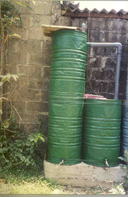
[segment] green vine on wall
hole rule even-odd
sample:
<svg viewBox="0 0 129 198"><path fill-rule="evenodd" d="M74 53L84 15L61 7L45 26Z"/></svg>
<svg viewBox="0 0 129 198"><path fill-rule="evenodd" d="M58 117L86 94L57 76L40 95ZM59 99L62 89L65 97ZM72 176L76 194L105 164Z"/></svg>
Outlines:
<svg viewBox="0 0 129 198"><path fill-rule="evenodd" d="M12 99L13 95L17 92L18 94L17 85L14 90L8 93L4 93L4 85L12 80L17 81L22 74L11 74L5 72L5 64L6 66L5 57L5 45L8 39L15 38L20 38L20 35L13 33L12 35L11 27L22 27L22 22L19 11L20 6L26 7L32 9L28 6L18 1L12 0L2 0L0 3L0 53L1 58L0 63L0 87L2 91L0 98L0 115L6 114L6 106L2 105L6 102L8 102L9 110L7 115L1 119L0 126L0 167L3 170L20 168L27 167L40 168L42 167L43 155L42 149L44 141L45 141L44 136L41 132L41 128L40 124L36 133L30 133L27 138L23 133L19 133L19 128L15 121L15 114L18 118L20 123L22 119L18 111L13 104ZM14 4L18 4L18 8L15 7Z"/></svg>
<svg viewBox="0 0 129 198"><path fill-rule="evenodd" d="M15 38L21 38L21 36L15 33L12 33L11 28L14 27L22 27L22 21L20 15L19 8L22 6L31 9L27 4L22 4L24 3L14 0L1 0L0 3L0 60L0 89L3 95L1 95L0 100L0 105L1 109L0 110L0 115L1 113L4 120L6 117L6 105L4 101L8 101L8 103L12 104L12 103L11 99L12 93L9 93L8 98L7 96L5 88L7 83L5 82L10 82L10 79L14 79L16 82L17 80L21 74L10 74L6 72L5 68L6 64L5 57L5 45L8 40L8 39ZM20 118L21 121L21 119L18 113L15 108L15 110ZM15 89L11 92L13 92L14 95L14 90L15 90L16 93L16 89ZM6 98L5 96L6 94ZM12 107L11 108L12 110Z"/></svg>

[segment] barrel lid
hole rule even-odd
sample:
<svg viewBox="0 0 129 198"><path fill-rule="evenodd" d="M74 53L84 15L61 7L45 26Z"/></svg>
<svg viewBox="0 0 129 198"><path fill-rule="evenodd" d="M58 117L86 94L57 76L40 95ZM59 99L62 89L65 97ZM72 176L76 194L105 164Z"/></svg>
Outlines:
<svg viewBox="0 0 129 198"><path fill-rule="evenodd" d="M60 26L50 25L46 25L42 24L42 29L45 37L46 36L51 37L52 33L53 32L54 32L61 29L78 30L82 31L82 28L78 27L64 26Z"/></svg>

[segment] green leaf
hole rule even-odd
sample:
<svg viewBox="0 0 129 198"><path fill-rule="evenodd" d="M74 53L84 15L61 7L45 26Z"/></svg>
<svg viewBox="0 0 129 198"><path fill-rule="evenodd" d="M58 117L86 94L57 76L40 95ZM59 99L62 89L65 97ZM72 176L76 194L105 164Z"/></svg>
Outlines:
<svg viewBox="0 0 129 198"><path fill-rule="evenodd" d="M7 143L6 139L4 142L3 140L3 145L6 145Z"/></svg>
<svg viewBox="0 0 129 198"><path fill-rule="evenodd" d="M35 1L33 0L32 1L35 6Z"/></svg>
<svg viewBox="0 0 129 198"><path fill-rule="evenodd" d="M10 76L16 81L18 80L16 79L20 78L18 76L13 74L13 75Z"/></svg>
<svg viewBox="0 0 129 198"><path fill-rule="evenodd" d="M20 158L23 162L25 160L25 156L21 155Z"/></svg>
<svg viewBox="0 0 129 198"><path fill-rule="evenodd" d="M20 2L16 1L16 3L22 6L26 7L26 5Z"/></svg>
<svg viewBox="0 0 129 198"><path fill-rule="evenodd" d="M34 149L31 149L30 151L31 155L34 151Z"/></svg>
<svg viewBox="0 0 129 198"><path fill-rule="evenodd" d="M26 7L33 11L33 10L30 6L26 5Z"/></svg>
<svg viewBox="0 0 129 198"><path fill-rule="evenodd" d="M8 148L4 147L3 150L4 153L8 151Z"/></svg>
<svg viewBox="0 0 129 198"><path fill-rule="evenodd" d="M40 140L43 142L45 142L45 139L42 137L40 137Z"/></svg>
<svg viewBox="0 0 129 198"><path fill-rule="evenodd" d="M0 153L3 153L3 149L1 147L0 149Z"/></svg>
<svg viewBox="0 0 129 198"><path fill-rule="evenodd" d="M15 33L14 33L9 36L12 38L17 38L21 39L21 36ZM12 77L13 77L13 76L12 75Z"/></svg>
<svg viewBox="0 0 129 198"><path fill-rule="evenodd" d="M31 146L30 142L28 142L27 141L26 146Z"/></svg>
<svg viewBox="0 0 129 198"><path fill-rule="evenodd" d="M119 166L122 168L124 168L124 165L122 164Z"/></svg>
<svg viewBox="0 0 129 198"><path fill-rule="evenodd" d="M124 158L122 157L118 157L118 159L119 159L123 161L124 161Z"/></svg>
<svg viewBox="0 0 129 198"><path fill-rule="evenodd" d="M27 75L23 73L19 73L16 75L21 76L25 76Z"/></svg>

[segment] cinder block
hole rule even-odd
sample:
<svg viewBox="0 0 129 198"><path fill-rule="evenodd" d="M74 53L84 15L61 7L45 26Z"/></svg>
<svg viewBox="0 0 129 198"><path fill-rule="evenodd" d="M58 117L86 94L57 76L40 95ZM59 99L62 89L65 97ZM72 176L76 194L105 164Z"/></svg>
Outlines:
<svg viewBox="0 0 129 198"><path fill-rule="evenodd" d="M36 65L44 65L44 57L42 53L30 53L32 54L28 54L28 64L32 65L32 64L34 65L38 64Z"/></svg>
<svg viewBox="0 0 129 198"><path fill-rule="evenodd" d="M41 100L47 102L50 100L48 98L49 94L48 90L42 90L41 93Z"/></svg>
<svg viewBox="0 0 129 198"><path fill-rule="evenodd" d="M8 62L9 60L8 64L12 67L15 67L19 62L19 54L17 53L12 53L12 51L8 53Z"/></svg>
<svg viewBox="0 0 129 198"><path fill-rule="evenodd" d="M116 47L109 47L111 48L107 47L98 47L94 48L95 47L91 48L91 51L89 56L91 57L95 56L99 56L104 57L102 56L111 57L116 57Z"/></svg>
<svg viewBox="0 0 129 198"><path fill-rule="evenodd" d="M37 14L32 13L34 14L30 14L29 26L32 27L38 27L39 25L39 15ZM42 16L42 15L41 14L41 16Z"/></svg>
<svg viewBox="0 0 129 198"><path fill-rule="evenodd" d="M52 16L50 15L51 16L47 15L39 15L39 27L40 27L43 25L41 24L50 25L52 24Z"/></svg>
<svg viewBox="0 0 129 198"><path fill-rule="evenodd" d="M35 65L29 65L28 68L28 77L29 77L38 78L36 79L41 78L41 66Z"/></svg>
<svg viewBox="0 0 129 198"><path fill-rule="evenodd" d="M42 79L40 78L35 78L31 77L29 78L28 79L28 88L35 89L41 89L42 87Z"/></svg>
<svg viewBox="0 0 129 198"><path fill-rule="evenodd" d="M112 19L112 30L114 31L121 32L125 33L128 32L128 20L122 19Z"/></svg>
<svg viewBox="0 0 129 198"><path fill-rule="evenodd" d="M43 40L43 32L41 27L32 27L28 29L29 33L29 39L42 40Z"/></svg>
<svg viewBox="0 0 129 198"><path fill-rule="evenodd" d="M20 35L22 40L27 40L28 38L28 29L24 28L20 27L22 28L18 27L11 27L11 33L14 34L14 33Z"/></svg>
<svg viewBox="0 0 129 198"><path fill-rule="evenodd" d="M44 41L36 40L28 40L27 45L27 52L30 53L41 53L39 54L43 53Z"/></svg>
<svg viewBox="0 0 129 198"><path fill-rule="evenodd" d="M100 68L105 68L106 66L107 61L107 57L102 57L101 59Z"/></svg>
<svg viewBox="0 0 129 198"><path fill-rule="evenodd" d="M50 40L46 40L44 43L44 50L45 54L51 54L51 41Z"/></svg>
<svg viewBox="0 0 129 198"><path fill-rule="evenodd" d="M7 70L7 72L11 74L17 74L17 65L13 65L13 68L12 65L9 64L7 68L6 66Z"/></svg>
<svg viewBox="0 0 129 198"><path fill-rule="evenodd" d="M89 42L100 42L100 32L99 31L91 30L90 31Z"/></svg>
<svg viewBox="0 0 129 198"><path fill-rule="evenodd" d="M70 26L71 24L71 18L69 17L65 17L61 16L59 19L59 20L57 25L66 26ZM73 24L72 26L74 26ZM75 27L76 27L76 26L75 25Z"/></svg>
<svg viewBox="0 0 129 198"><path fill-rule="evenodd" d="M25 14L21 13L20 15L22 22L22 27L24 28L28 28L30 21L30 15L26 13Z"/></svg>
<svg viewBox="0 0 129 198"><path fill-rule="evenodd" d="M106 58L105 67L105 69L110 69L115 70L116 68L116 57L109 57L111 58ZM102 59L103 61L103 58Z"/></svg>
<svg viewBox="0 0 129 198"><path fill-rule="evenodd" d="M117 42L121 42L123 46L124 45L127 45L128 43L128 33L122 33L120 34L121 33L117 34L116 35Z"/></svg>
<svg viewBox="0 0 129 198"><path fill-rule="evenodd" d="M128 66L128 62L127 58L123 57L121 59L121 69L128 71L127 70Z"/></svg>
<svg viewBox="0 0 129 198"><path fill-rule="evenodd" d="M88 67L93 68L97 68L101 67L101 57L92 57L94 58L89 58L87 62L88 66ZM90 65L90 66L89 67L89 65Z"/></svg>
<svg viewBox="0 0 129 198"><path fill-rule="evenodd" d="M97 31L104 30L106 29L105 25L105 21L104 18L90 18L89 22L88 23L88 29Z"/></svg>
<svg viewBox="0 0 129 198"><path fill-rule="evenodd" d="M128 41L128 37L127 33L123 33L113 32L105 32L105 37L108 43L109 42L119 42L125 45L125 43L126 45Z"/></svg>
<svg viewBox="0 0 129 198"><path fill-rule="evenodd" d="M23 54L27 53L27 48L28 40L19 40L19 46L21 55L23 52ZM24 59L24 56L23 57Z"/></svg>
<svg viewBox="0 0 129 198"><path fill-rule="evenodd" d="M91 30L102 31L106 30L107 31L111 31L112 29L113 22L111 18L90 18L88 22L88 28Z"/></svg>
<svg viewBox="0 0 129 198"><path fill-rule="evenodd" d="M38 129L39 123L35 124L30 123L32 124L23 123L23 121L20 125L20 130L21 132L27 134L25 135L29 135L31 133L36 133Z"/></svg>
<svg viewBox="0 0 129 198"><path fill-rule="evenodd" d="M48 103L42 103L44 102L40 103L42 102L28 102L27 105L27 111L30 112L30 111L35 112L48 112Z"/></svg>
<svg viewBox="0 0 129 198"><path fill-rule="evenodd" d="M22 119L21 124L25 123L26 124L38 124L38 114L33 112L34 113L30 112L31 113L27 112L23 112L23 113L19 111L19 115L20 114Z"/></svg>
<svg viewBox="0 0 129 198"><path fill-rule="evenodd" d="M43 115L39 113L39 118L41 121L42 132L46 137L48 134L48 115Z"/></svg>
<svg viewBox="0 0 129 198"><path fill-rule="evenodd" d="M19 97L23 100L27 101L40 102L41 100L41 90L39 89L29 89L25 87L27 86L22 87L19 91Z"/></svg>
<svg viewBox="0 0 129 198"><path fill-rule="evenodd" d="M29 5L33 11L30 10L30 15L31 13L34 14L32 13L37 14L44 15L51 14L52 6L52 2L50 1L35 1L35 4L31 1L30 0Z"/></svg>
<svg viewBox="0 0 129 198"><path fill-rule="evenodd" d="M51 54L45 54L44 57L45 65L50 66L51 62Z"/></svg>
<svg viewBox="0 0 129 198"><path fill-rule="evenodd" d="M128 45L122 45L122 57L125 57L126 59L128 52Z"/></svg>
<svg viewBox="0 0 129 198"><path fill-rule="evenodd" d="M48 78L49 80L50 76L50 67L49 66L47 67L42 67L42 77L44 78Z"/></svg>
<svg viewBox="0 0 129 198"><path fill-rule="evenodd" d="M27 65L27 53L24 53L24 51L21 51L19 54L19 64L22 64Z"/></svg>
<svg viewBox="0 0 129 198"><path fill-rule="evenodd" d="M23 112L26 108L26 102L24 101L13 101L12 103L14 106L18 111L19 112Z"/></svg>
<svg viewBox="0 0 129 198"><path fill-rule="evenodd" d="M95 69L91 71L90 74L90 79L95 80L114 80L115 79L115 75L114 71L110 70L100 69Z"/></svg>
<svg viewBox="0 0 129 198"><path fill-rule="evenodd" d="M28 66L25 66L21 64L18 64L17 67L17 74L23 73L22 74L24 75L19 78L21 78L25 77L25 79L28 75Z"/></svg>
<svg viewBox="0 0 129 198"><path fill-rule="evenodd" d="M79 27L79 18L75 18L71 20L72 26L77 27Z"/></svg>
<svg viewBox="0 0 129 198"><path fill-rule="evenodd" d="M61 5L59 1L57 2L53 1L52 4L52 24L57 25L58 25L59 19L61 16Z"/></svg>
<svg viewBox="0 0 129 198"><path fill-rule="evenodd" d="M22 86L22 89L24 87L28 87L28 79L26 75L26 77L22 76L21 75L17 81L16 81L13 79L11 79L10 83L11 87L16 88L17 85L17 89L15 89L15 93L13 93L17 95L19 92L19 88L20 90ZM23 98L18 98L21 99Z"/></svg>
<svg viewBox="0 0 129 198"><path fill-rule="evenodd" d="M9 39L8 42L8 49L7 47L8 52L18 53L20 49L19 40L20 39Z"/></svg>

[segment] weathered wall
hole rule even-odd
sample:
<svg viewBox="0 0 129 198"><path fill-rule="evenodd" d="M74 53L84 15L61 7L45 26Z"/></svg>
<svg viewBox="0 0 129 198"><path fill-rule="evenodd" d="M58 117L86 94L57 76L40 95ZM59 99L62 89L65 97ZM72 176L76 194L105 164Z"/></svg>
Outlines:
<svg viewBox="0 0 129 198"><path fill-rule="evenodd" d="M119 99L125 99L126 77L127 77L128 57L128 22L126 19L98 18L72 18L71 23L72 26L77 26L81 27L81 24L85 22L87 30L88 36L88 41L91 42L119 42L123 44L122 54L121 69L120 76ZM115 80L116 62L116 48L113 47L109 48L101 47L97 47L99 48L89 48L88 51L88 56L86 70L86 93L99 94L101 94L108 98L108 99L112 99L114 95L114 84Z"/></svg>
<svg viewBox="0 0 129 198"><path fill-rule="evenodd" d="M37 3L34 5L31 0L27 3L33 10L28 9L23 7L20 8L22 23L23 21L23 28L12 28L12 33L16 33L21 35L21 39L12 39L8 41L7 54L6 61L7 65L7 72L14 74L20 73L24 73L26 76L21 76L17 82L12 82L8 90L13 90L17 84L17 92L15 91L13 95L13 105L17 108L20 115L22 119L21 124L21 131L23 131L27 134L31 132L35 132L38 128L39 122L39 118L41 119L42 131L46 135L48 131L48 92L50 72L51 43L51 38L44 36L41 25L44 24L56 24L56 22L63 25L68 25L67 18L61 17L61 6L59 2L43 1L34 1Z"/></svg>
<svg viewBox="0 0 129 198"><path fill-rule="evenodd" d="M7 67L7 71L13 73L23 73L26 75L21 77L17 83L12 82L10 89L14 89L17 84L18 92L13 95L13 102L22 118L21 126L21 130L27 133L36 132L39 123L38 119L41 118L42 128L42 133L47 134L48 130L48 95L50 72L51 43L51 38L44 36L42 31L41 24L61 25L76 26L81 27L82 22L86 23L88 34L88 41L103 42L120 42L123 44L121 69L120 80L120 98L125 99L125 85L127 70L127 21L124 19L118 19L90 18L86 19L65 17L61 16L61 6L59 2L41 1L36 0L36 5L33 4L32 1L28 1L29 6L34 9L32 11L23 7L20 8L23 24L23 28L13 28L12 33L14 32L21 35L21 39L13 39L9 40L8 44L6 61L8 65ZM114 48L90 48L88 51L88 59L86 69L86 93L102 94L108 98L113 98L114 88L114 83L116 60L116 52Z"/></svg>

